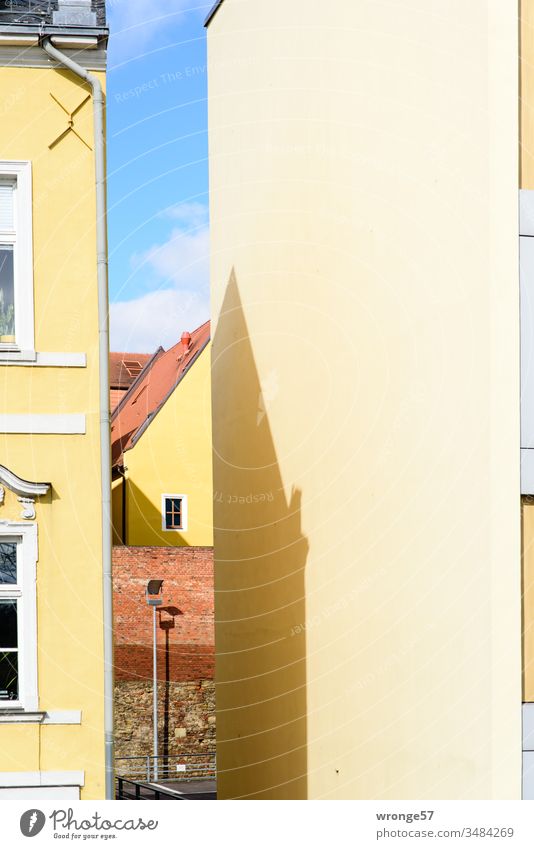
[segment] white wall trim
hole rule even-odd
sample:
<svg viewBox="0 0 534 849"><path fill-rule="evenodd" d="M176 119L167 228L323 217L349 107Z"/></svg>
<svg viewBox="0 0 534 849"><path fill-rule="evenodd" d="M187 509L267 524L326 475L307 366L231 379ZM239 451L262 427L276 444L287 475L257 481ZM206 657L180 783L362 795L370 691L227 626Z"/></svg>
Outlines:
<svg viewBox="0 0 534 849"><path fill-rule="evenodd" d="M98 49L98 38L87 36L61 36L55 35L51 37L52 43L59 48L66 49Z"/></svg>
<svg viewBox="0 0 534 849"><path fill-rule="evenodd" d="M46 725L50 724L55 725L80 725L81 723L82 714L81 710L52 710L46 712L43 722Z"/></svg>
<svg viewBox="0 0 534 849"><path fill-rule="evenodd" d="M0 365L34 366L49 367L75 367L82 368L87 366L87 358L85 353L77 352L45 352L23 351L0 351Z"/></svg>
<svg viewBox="0 0 534 849"><path fill-rule="evenodd" d="M86 434L86 418L84 414L0 414L0 433L39 434Z"/></svg>
<svg viewBox="0 0 534 849"><path fill-rule="evenodd" d="M59 67L40 47L0 44L0 66L37 68L51 68ZM87 70L105 70L106 64L106 51L101 48L86 50L65 50L66 55L70 56L79 64Z"/></svg>
<svg viewBox="0 0 534 849"><path fill-rule="evenodd" d="M79 771L45 771L23 772L0 772L0 787L31 787L54 786L74 786L83 787L85 782L85 775L83 770Z"/></svg>
<svg viewBox="0 0 534 849"><path fill-rule="evenodd" d="M38 46L38 37L30 35L0 35L0 47L19 47Z"/></svg>

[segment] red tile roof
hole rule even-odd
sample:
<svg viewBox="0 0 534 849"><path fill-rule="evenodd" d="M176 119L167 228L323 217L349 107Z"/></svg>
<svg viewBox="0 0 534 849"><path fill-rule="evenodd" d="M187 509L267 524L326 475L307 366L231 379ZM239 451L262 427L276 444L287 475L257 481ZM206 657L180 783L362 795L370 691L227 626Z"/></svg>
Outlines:
<svg viewBox="0 0 534 849"><path fill-rule="evenodd" d="M111 418L112 465L115 468L123 463L123 453L132 447L161 408L209 341L210 335L210 322L208 321L191 333L190 343L186 350L181 340L166 352L160 347L145 365L142 371L129 388L126 394L120 401ZM128 359L133 355L127 355Z"/></svg>
<svg viewBox="0 0 534 849"><path fill-rule="evenodd" d="M109 373L110 389L128 389L151 357L153 354L141 353L111 352L109 361L110 375Z"/></svg>

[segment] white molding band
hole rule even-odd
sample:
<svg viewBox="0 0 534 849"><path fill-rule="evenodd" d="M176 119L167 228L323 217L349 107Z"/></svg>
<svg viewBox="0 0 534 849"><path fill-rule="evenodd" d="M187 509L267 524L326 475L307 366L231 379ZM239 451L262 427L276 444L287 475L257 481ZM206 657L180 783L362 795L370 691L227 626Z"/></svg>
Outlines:
<svg viewBox="0 0 534 849"><path fill-rule="evenodd" d="M82 710L52 710L46 712L43 722L46 725L81 725Z"/></svg>
<svg viewBox="0 0 534 849"><path fill-rule="evenodd" d="M25 434L86 434L86 418L84 414L0 414L0 433Z"/></svg>
<svg viewBox="0 0 534 849"><path fill-rule="evenodd" d="M25 46L19 45L11 46L4 43L0 45L0 66L38 68L61 67L51 60L39 46ZM71 56L83 67L87 70L106 70L106 51L101 48L85 50L65 50L66 54Z"/></svg>
<svg viewBox="0 0 534 849"><path fill-rule="evenodd" d="M0 47L23 47L38 46L38 37L30 35L0 35Z"/></svg>
<svg viewBox="0 0 534 849"><path fill-rule="evenodd" d="M0 787L35 787L58 786L74 786L83 787L85 782L85 775L83 770L79 771L45 771L23 772L0 772Z"/></svg>
<svg viewBox="0 0 534 849"><path fill-rule="evenodd" d="M52 35L50 41L57 47L63 49L71 49L75 50L94 49L98 49L98 38L94 37L80 36L68 36Z"/></svg>
<svg viewBox="0 0 534 849"><path fill-rule="evenodd" d="M0 365L34 366L49 367L73 367L82 368L87 366L87 358L85 353L77 352L45 352L23 351L0 351Z"/></svg>

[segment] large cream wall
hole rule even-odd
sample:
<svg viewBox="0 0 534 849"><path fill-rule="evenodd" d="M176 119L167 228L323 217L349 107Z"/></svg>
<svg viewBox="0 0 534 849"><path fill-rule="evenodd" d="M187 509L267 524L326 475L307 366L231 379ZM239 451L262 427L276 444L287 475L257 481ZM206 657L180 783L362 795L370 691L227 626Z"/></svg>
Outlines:
<svg viewBox="0 0 534 849"><path fill-rule="evenodd" d="M0 72L2 159L31 160L33 172L33 208L35 335L37 352L84 352L87 356L87 368L56 368L0 366L0 407L8 413L85 413L86 435L0 435L0 462L25 479L52 482L52 494L36 501L40 557L37 567L39 705L41 710L82 710L81 726L0 725L0 770L11 772L42 770L86 770L82 798L104 798L104 777L101 487L99 452L97 280L96 276L94 162L93 153L71 133L52 150L48 145L66 128L66 115L51 97L52 93L71 110L91 91L71 74L51 69L1 67ZM92 105L90 99L76 117L76 129L93 148ZM20 519L20 506L13 497L0 507L0 519Z"/></svg>
<svg viewBox="0 0 534 849"><path fill-rule="evenodd" d="M252 503L215 501L218 739L220 796L340 798L520 798L521 698L519 444L517 9L496 0L337 1L326 8L317 0L225 0L208 29L213 339L214 492L253 494Z"/></svg>

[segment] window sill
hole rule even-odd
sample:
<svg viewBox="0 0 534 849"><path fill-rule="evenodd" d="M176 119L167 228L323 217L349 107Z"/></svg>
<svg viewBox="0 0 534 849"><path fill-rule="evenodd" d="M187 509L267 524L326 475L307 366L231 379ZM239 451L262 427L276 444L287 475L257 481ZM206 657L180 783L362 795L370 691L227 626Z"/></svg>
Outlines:
<svg viewBox="0 0 534 849"><path fill-rule="evenodd" d="M77 725L81 724L81 711L72 710L70 711L26 711L22 708L0 708L0 724L27 723L34 723L48 725Z"/></svg>
<svg viewBox="0 0 534 849"><path fill-rule="evenodd" d="M10 709L0 708L0 723L16 723L25 722L42 723L47 713L43 711L26 711L21 708L16 708Z"/></svg>
<svg viewBox="0 0 534 849"><path fill-rule="evenodd" d="M77 352L37 352L30 350L25 350L3 349L0 345L0 365L44 366L53 367L76 367L81 368L86 367L86 354Z"/></svg>
<svg viewBox="0 0 534 849"><path fill-rule="evenodd" d="M14 345L0 343L0 358L11 360L23 360L34 361L36 357L36 352L32 350L23 350Z"/></svg>

